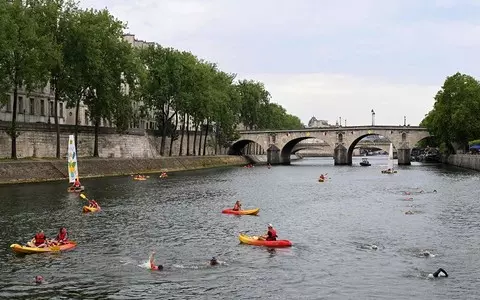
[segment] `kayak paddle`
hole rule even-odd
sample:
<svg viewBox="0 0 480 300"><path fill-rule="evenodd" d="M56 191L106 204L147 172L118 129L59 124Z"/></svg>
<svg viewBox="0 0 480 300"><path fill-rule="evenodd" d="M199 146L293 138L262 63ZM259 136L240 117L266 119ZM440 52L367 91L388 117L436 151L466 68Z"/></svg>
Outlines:
<svg viewBox="0 0 480 300"><path fill-rule="evenodd" d="M82 193L81 192L80 197L83 198L85 200L89 201L89 199Z"/></svg>

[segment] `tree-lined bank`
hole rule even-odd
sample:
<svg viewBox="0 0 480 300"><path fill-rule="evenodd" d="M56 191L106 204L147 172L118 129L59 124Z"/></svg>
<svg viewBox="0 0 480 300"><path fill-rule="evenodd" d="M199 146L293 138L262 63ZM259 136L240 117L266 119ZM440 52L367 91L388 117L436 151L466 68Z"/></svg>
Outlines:
<svg viewBox="0 0 480 300"><path fill-rule="evenodd" d="M236 138L239 124L243 124L249 129L294 129L303 127L300 119L287 113L283 107L271 102L271 96L262 83L250 80L236 80L236 74L221 71L216 64L203 60L188 52L153 44L143 48L135 48L122 38L127 25L113 16L106 10L81 9L73 0L13 0L0 2L0 95L13 94L13 106L11 126L8 131L12 143L11 157L17 159L16 139L18 135L17 126L18 90L24 87L28 94L49 84L54 94L54 117L57 128L57 157L61 156L58 123L58 101L66 101L67 107L75 108L75 123L79 124L79 109L81 102L87 106L89 118L95 126L94 156L98 156L98 129L102 119L112 121L120 133L136 123L140 118L153 117L162 136L161 155L177 155L173 153L164 153L166 140L180 139L181 144L191 127L195 128L194 147L186 151L188 155L205 154L207 135L214 134L217 145L223 147ZM0 106L8 102L7 97L0 97Z"/></svg>

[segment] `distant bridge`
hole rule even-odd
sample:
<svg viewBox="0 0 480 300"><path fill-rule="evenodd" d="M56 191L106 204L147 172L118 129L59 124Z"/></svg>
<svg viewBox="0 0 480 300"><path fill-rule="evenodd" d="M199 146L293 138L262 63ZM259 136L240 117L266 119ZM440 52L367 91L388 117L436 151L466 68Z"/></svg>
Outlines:
<svg viewBox="0 0 480 300"><path fill-rule="evenodd" d="M271 164L290 164L290 158L295 146L305 139L317 139L322 141L329 145L333 151L334 161L335 165L351 165L353 152L359 142L365 137L373 135L379 135L388 139L393 145L397 152L398 160L398 164L403 165L410 165L410 151L418 142L431 136L427 129L419 126L351 126L345 127L307 128L299 130L259 131L241 131L239 139L233 143L229 150L229 154L236 155L244 154L247 146L252 154L267 153L267 161Z"/></svg>
<svg viewBox="0 0 480 300"><path fill-rule="evenodd" d="M292 150L292 154L299 154L302 156L326 156L333 157L333 149L327 142L321 141L311 143L309 140L305 140L295 145ZM382 151L387 152L389 151L390 141L382 141L360 140L355 147L352 153L352 156L356 155L360 155L366 152ZM394 149L394 156L396 156L396 149Z"/></svg>

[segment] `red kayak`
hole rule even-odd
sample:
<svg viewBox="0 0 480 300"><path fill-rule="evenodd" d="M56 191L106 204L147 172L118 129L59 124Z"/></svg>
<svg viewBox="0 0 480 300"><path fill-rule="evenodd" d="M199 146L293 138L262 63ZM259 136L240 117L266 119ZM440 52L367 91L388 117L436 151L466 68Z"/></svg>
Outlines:
<svg viewBox="0 0 480 300"><path fill-rule="evenodd" d="M292 243L288 240L280 240L272 241L262 240L257 237L259 236L249 236L241 233L239 236L239 239L241 243L246 244L257 246L263 246L273 248L291 247Z"/></svg>
<svg viewBox="0 0 480 300"><path fill-rule="evenodd" d="M224 209L222 212L222 213L227 214L244 215L257 215L259 211L259 208L255 208L257 209L243 210Z"/></svg>

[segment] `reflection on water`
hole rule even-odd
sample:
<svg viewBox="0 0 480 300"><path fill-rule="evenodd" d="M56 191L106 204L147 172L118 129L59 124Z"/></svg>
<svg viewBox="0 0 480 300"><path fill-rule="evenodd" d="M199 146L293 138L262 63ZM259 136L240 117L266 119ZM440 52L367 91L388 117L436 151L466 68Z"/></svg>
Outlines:
<svg viewBox="0 0 480 300"><path fill-rule="evenodd" d="M84 180L87 196L98 200L104 211L94 214L81 214L85 200L64 192L66 183L62 182L9 186L0 186L0 257L0 298L23 299L34 296L40 299L322 299L463 299L480 297L475 275L479 269L480 209L478 183L479 173L444 166L416 164L399 168L398 175L379 174L387 163L386 158L372 157L370 167L359 167L360 158L354 158L354 166L334 167L332 159L306 159L287 166L218 169L170 174L168 180L152 176L148 181L133 181L130 176ZM53 237L61 226L67 226L71 238L79 243L74 251L55 254L16 256L8 249L11 243L28 241L39 229ZM293 241L294 247L286 249L270 249L239 244L238 233L246 230L253 234L263 234L268 223L273 223L280 237ZM245 208L261 207L259 217L225 215L220 213L222 209L229 207L239 198ZM163 271L151 271L144 267L151 251L156 251L156 263L166 267ZM439 268L444 267L450 275L447 279L430 281L424 278ZM42 275L47 283L35 286L34 275ZM317 181L319 173L328 173L329 180L321 184ZM222 264L212 267L207 263L214 255ZM425 257L424 250L436 256ZM415 214L404 215L409 210Z"/></svg>

